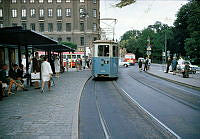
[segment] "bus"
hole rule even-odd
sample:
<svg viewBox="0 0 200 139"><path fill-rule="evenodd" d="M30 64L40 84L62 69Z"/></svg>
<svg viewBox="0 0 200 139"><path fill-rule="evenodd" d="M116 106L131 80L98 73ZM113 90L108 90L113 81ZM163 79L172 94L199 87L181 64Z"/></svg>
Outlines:
<svg viewBox="0 0 200 139"><path fill-rule="evenodd" d="M131 53L127 53L126 55L125 53L125 57L124 62L129 62L131 66L132 65L135 65L136 61L135 54Z"/></svg>

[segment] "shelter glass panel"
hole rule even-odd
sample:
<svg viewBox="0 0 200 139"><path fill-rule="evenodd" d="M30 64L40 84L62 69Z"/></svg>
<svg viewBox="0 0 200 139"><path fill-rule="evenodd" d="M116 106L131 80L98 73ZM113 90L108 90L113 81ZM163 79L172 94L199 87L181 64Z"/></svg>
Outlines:
<svg viewBox="0 0 200 139"><path fill-rule="evenodd" d="M98 45L98 56L110 57L109 56L109 45Z"/></svg>

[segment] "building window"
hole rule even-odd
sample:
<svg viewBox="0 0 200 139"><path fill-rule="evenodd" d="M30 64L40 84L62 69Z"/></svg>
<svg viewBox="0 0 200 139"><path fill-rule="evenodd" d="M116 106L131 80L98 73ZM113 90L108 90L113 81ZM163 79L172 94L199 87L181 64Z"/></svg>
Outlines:
<svg viewBox="0 0 200 139"><path fill-rule="evenodd" d="M97 13L96 9L93 9L93 17L96 18L97 17Z"/></svg>
<svg viewBox="0 0 200 139"><path fill-rule="evenodd" d="M52 3L52 0L48 0L48 3Z"/></svg>
<svg viewBox="0 0 200 139"><path fill-rule="evenodd" d="M57 0L57 3L61 3L63 1L61 0Z"/></svg>
<svg viewBox="0 0 200 139"><path fill-rule="evenodd" d="M80 37L80 45L83 46L84 46L84 37Z"/></svg>
<svg viewBox="0 0 200 139"><path fill-rule="evenodd" d="M39 3L43 3L45 1L43 0L39 0Z"/></svg>
<svg viewBox="0 0 200 139"><path fill-rule="evenodd" d="M67 32L71 32L71 23L66 23L66 30Z"/></svg>
<svg viewBox="0 0 200 139"><path fill-rule="evenodd" d="M52 17L53 15L53 9L48 9L48 17Z"/></svg>
<svg viewBox="0 0 200 139"><path fill-rule="evenodd" d="M80 25L80 31L84 31L84 22L81 22Z"/></svg>
<svg viewBox="0 0 200 139"><path fill-rule="evenodd" d="M39 30L40 32L44 32L44 23L39 23Z"/></svg>
<svg viewBox="0 0 200 139"><path fill-rule="evenodd" d="M34 31L35 31L35 23L31 23L30 25L30 29Z"/></svg>
<svg viewBox="0 0 200 139"><path fill-rule="evenodd" d="M22 9L22 17L26 17L26 9Z"/></svg>
<svg viewBox="0 0 200 139"><path fill-rule="evenodd" d="M72 9L68 8L66 10L66 16L69 17L71 16L71 10Z"/></svg>
<svg viewBox="0 0 200 139"><path fill-rule="evenodd" d="M1 7L0 12L0 17L3 17L3 9Z"/></svg>
<svg viewBox="0 0 200 139"><path fill-rule="evenodd" d="M22 27L23 29L27 29L27 27L26 23L22 23Z"/></svg>
<svg viewBox="0 0 200 139"><path fill-rule="evenodd" d="M57 31L60 32L62 31L62 23L57 23Z"/></svg>
<svg viewBox="0 0 200 139"><path fill-rule="evenodd" d="M83 1L85 0L80 0L81 3L85 2Z"/></svg>
<svg viewBox="0 0 200 139"><path fill-rule="evenodd" d="M67 42L71 42L71 37L68 37L66 38Z"/></svg>
<svg viewBox="0 0 200 139"><path fill-rule="evenodd" d="M93 23L93 32L96 32L97 30L97 24L95 23Z"/></svg>
<svg viewBox="0 0 200 139"><path fill-rule="evenodd" d="M11 3L17 3L17 0L12 0Z"/></svg>
<svg viewBox="0 0 200 139"><path fill-rule="evenodd" d="M48 32L53 32L53 23L48 23Z"/></svg>
<svg viewBox="0 0 200 139"><path fill-rule="evenodd" d="M70 0L66 0L66 3L70 3L71 1Z"/></svg>
<svg viewBox="0 0 200 139"><path fill-rule="evenodd" d="M62 41L62 38L58 37L60 38L57 38L57 41L60 42Z"/></svg>
<svg viewBox="0 0 200 139"><path fill-rule="evenodd" d="M96 0L93 0L93 3L96 4Z"/></svg>
<svg viewBox="0 0 200 139"><path fill-rule="evenodd" d="M61 17L62 15L62 9L57 9L57 17Z"/></svg>
<svg viewBox="0 0 200 139"><path fill-rule="evenodd" d="M36 1L34 0L30 0L30 3L34 3Z"/></svg>
<svg viewBox="0 0 200 139"><path fill-rule="evenodd" d="M12 27L16 27L17 25L17 23L12 23Z"/></svg>
<svg viewBox="0 0 200 139"><path fill-rule="evenodd" d="M12 16L13 18L17 17L17 9L12 9Z"/></svg>
<svg viewBox="0 0 200 139"><path fill-rule="evenodd" d="M26 3L26 0L22 0L22 3Z"/></svg>
<svg viewBox="0 0 200 139"><path fill-rule="evenodd" d="M36 10L35 9L31 9L30 11L30 15L31 17L35 17L36 13Z"/></svg>
<svg viewBox="0 0 200 139"><path fill-rule="evenodd" d="M95 41L98 39L95 37L92 39Z"/></svg>
<svg viewBox="0 0 200 139"><path fill-rule="evenodd" d="M40 9L39 12L39 17L44 17L44 9Z"/></svg>

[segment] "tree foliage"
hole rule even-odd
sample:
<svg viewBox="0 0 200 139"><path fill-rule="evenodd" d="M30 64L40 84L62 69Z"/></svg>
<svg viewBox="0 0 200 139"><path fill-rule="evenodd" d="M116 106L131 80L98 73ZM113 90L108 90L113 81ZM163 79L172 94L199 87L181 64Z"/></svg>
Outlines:
<svg viewBox="0 0 200 139"><path fill-rule="evenodd" d="M137 30L132 30L128 31L121 37L120 46L126 48L128 52L136 54L136 58L142 57L146 57L146 49L149 42L150 39L150 44L152 48L152 55L151 55L155 62L156 61L161 61L162 59L162 51L164 50L165 34L168 36L168 40L169 39L172 33L172 28L168 26L167 25L157 21L154 25L149 25L148 27L141 31Z"/></svg>
<svg viewBox="0 0 200 139"><path fill-rule="evenodd" d="M116 4L116 7L121 8L134 3L137 1L135 0L121 0L120 2Z"/></svg>
<svg viewBox="0 0 200 139"><path fill-rule="evenodd" d="M195 61L197 62L195 63L200 63L200 4L198 1L194 1L194 0L190 2L183 6L182 6L177 15L177 18L175 22L174 23L175 28L174 32L175 34L174 39L180 50L181 55L188 56Z"/></svg>
<svg viewBox="0 0 200 139"><path fill-rule="evenodd" d="M77 44L75 44L71 42L61 42L59 43L70 47L71 48L76 50L77 48Z"/></svg>
<svg viewBox="0 0 200 139"><path fill-rule="evenodd" d="M158 21L153 25L150 25L146 28L140 31L138 30L131 30L126 32L121 38L121 39L120 43L121 47L125 47L127 50L127 52L135 53L137 58L138 57L145 57L146 55L146 48L148 41L147 43L148 38L150 38L152 47L152 58L157 61L162 59L162 51L164 50L165 42L165 36L166 34L167 42L167 50L170 50L171 54L175 54L179 56L184 56L188 58L188 56L191 60L195 61L196 64L200 64L200 4L199 2L195 0L191 0L191 1L181 7L177 14L177 18L174 23L174 27L169 27L169 26ZM127 4L128 0L121 0L122 3Z"/></svg>

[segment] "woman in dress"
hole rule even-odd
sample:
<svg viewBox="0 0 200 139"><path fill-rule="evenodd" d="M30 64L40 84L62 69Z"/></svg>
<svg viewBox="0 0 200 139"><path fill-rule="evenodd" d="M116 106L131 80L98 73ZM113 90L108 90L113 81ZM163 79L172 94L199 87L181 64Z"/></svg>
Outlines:
<svg viewBox="0 0 200 139"><path fill-rule="evenodd" d="M57 56L54 62L55 68L56 77L58 77L59 79L60 67L60 61L58 57Z"/></svg>
<svg viewBox="0 0 200 139"><path fill-rule="evenodd" d="M41 71L42 85L42 92L41 90L42 94L44 92L44 88L45 82L49 81L48 82L48 88L50 92L50 90L51 84L50 79L53 73L49 62L48 63L48 58L46 57L45 56L44 61L41 65Z"/></svg>

